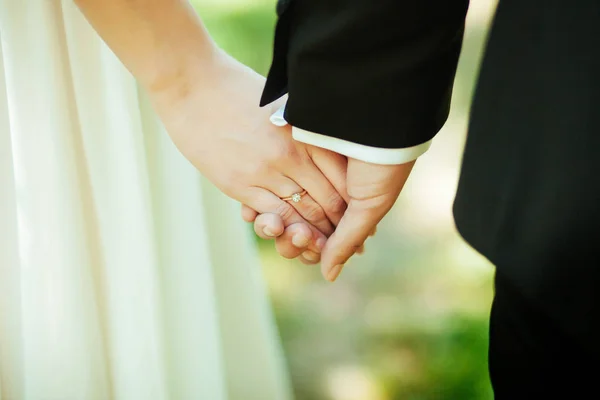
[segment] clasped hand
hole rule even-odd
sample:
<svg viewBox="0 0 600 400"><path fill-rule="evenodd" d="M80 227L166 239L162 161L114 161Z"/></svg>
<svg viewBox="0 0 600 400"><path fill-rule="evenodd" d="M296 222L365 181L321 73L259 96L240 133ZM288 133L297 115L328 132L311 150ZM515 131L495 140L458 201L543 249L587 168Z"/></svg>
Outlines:
<svg viewBox="0 0 600 400"><path fill-rule="evenodd" d="M151 93L152 101L173 141L183 155L208 179L227 195L243 204L242 215L245 220L254 223L256 233L261 237L275 239L278 252L286 258L298 258L305 263L312 264L321 261L323 275L329 280L335 280L346 262L355 252L360 252L364 242L395 202L412 167L412 163L398 166L381 166L346 158L336 153L294 141L289 127L278 127L270 123L269 117L281 104L261 108L256 104L264 85L264 78L222 52L214 64L214 70L202 70L203 74L193 83L163 92ZM287 201L281 199L307 190L299 203Z"/></svg>

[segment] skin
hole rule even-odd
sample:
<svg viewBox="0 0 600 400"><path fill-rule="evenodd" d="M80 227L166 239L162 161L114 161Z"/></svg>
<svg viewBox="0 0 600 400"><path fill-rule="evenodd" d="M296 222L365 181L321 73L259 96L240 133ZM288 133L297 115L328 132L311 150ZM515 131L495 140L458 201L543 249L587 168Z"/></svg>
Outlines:
<svg viewBox="0 0 600 400"><path fill-rule="evenodd" d="M317 242L323 247L323 238L331 235L342 217L347 205L338 188L345 180L346 159L340 155L293 141L289 127L276 127L268 119L280 104L259 108L258 103L265 79L218 48L189 3L184 0L74 0L93 27L148 93L155 109L177 148L197 169L224 193L259 213L271 213L281 218L284 227L299 223L305 223L307 241L298 244L311 244L312 251L320 251ZM280 200L304 189L309 193L299 204Z"/></svg>
<svg viewBox="0 0 600 400"><path fill-rule="evenodd" d="M245 220L255 222L255 230L261 237L275 238L277 250L287 258L297 257L305 263L314 264L320 260L322 273L327 280L334 281L350 257L363 249L364 242L395 202L412 168L413 163L396 166L383 166L366 163L294 141L289 127L275 127L268 119L281 103L263 108L257 106L264 83L264 78L227 55L212 40L196 13L186 0L74 0L93 27L148 93L155 109L174 143L185 157L224 193L244 204L243 215ZM309 192L298 204L280 200L302 190Z"/></svg>
<svg viewBox="0 0 600 400"><path fill-rule="evenodd" d="M324 278L332 282L337 279L348 260L356 253L364 252L364 244L368 237L375 234L377 225L390 210L395 203L411 172L415 162L398 165L377 165L349 158L346 173L346 184L348 207L345 213L332 236L328 239L322 251L321 258L321 271ZM299 223L285 229L281 235L276 239L278 251L289 256L296 255L304 262L303 249L290 243L289 236L301 230L307 232L308 227L303 224ZM266 226L282 229L281 220L274 214L253 215L247 210L242 210L244 220L253 221L256 229Z"/></svg>

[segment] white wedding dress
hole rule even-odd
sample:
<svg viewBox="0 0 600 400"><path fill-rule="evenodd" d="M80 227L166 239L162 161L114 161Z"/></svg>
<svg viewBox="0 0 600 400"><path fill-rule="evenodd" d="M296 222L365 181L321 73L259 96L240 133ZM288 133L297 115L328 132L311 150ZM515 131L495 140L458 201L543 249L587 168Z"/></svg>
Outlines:
<svg viewBox="0 0 600 400"><path fill-rule="evenodd" d="M0 0L0 400L226 400L283 400L291 398L286 369L250 231L239 219L239 206L216 191L177 152L130 75L90 27L71 0Z"/></svg>

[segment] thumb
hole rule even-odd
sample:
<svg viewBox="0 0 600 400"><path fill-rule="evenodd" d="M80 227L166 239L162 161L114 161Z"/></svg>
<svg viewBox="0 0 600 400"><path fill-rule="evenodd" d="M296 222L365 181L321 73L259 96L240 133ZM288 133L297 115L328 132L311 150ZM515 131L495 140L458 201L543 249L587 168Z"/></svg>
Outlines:
<svg viewBox="0 0 600 400"><path fill-rule="evenodd" d="M395 198L390 196L390 198L380 202L375 206L366 204L366 202L353 199L351 200L345 213L335 231L328 240L323 250L322 255L321 270L324 278L332 282L338 277L344 265L356 252L373 232L377 225L394 204Z"/></svg>
<svg viewBox="0 0 600 400"><path fill-rule="evenodd" d="M351 198L346 211L335 231L329 239L322 253L321 272L326 279L333 282L339 275L344 265L353 254L359 249L381 220L391 209L399 195L414 165L414 161L398 165L377 165L363 162L353 159L349 159L347 175L348 192Z"/></svg>

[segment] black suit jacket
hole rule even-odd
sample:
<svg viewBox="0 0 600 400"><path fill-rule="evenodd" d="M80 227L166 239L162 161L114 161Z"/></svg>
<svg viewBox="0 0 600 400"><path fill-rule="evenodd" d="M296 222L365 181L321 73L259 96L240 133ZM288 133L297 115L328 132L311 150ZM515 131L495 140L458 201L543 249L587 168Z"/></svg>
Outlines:
<svg viewBox="0 0 600 400"><path fill-rule="evenodd" d="M600 325L600 207L600 0L500 0L488 43L474 100L454 213L459 232L472 246L496 264L499 273L507 277L546 314L574 337L598 351L597 339ZM290 91L286 117L293 126L375 147L407 147L427 141L434 136L446 120L468 4L468 0L403 1L399 0L289 0L280 2L274 60L263 95L262 105Z"/></svg>

